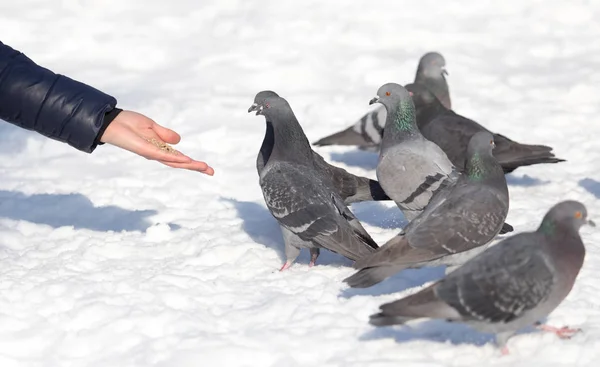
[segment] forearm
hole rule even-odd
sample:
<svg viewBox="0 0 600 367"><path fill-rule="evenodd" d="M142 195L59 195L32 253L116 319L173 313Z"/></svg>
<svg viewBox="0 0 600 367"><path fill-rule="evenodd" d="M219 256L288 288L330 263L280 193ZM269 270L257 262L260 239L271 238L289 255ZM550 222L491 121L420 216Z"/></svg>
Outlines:
<svg viewBox="0 0 600 367"><path fill-rule="evenodd" d="M23 128L36 131L48 137L68 144L79 150L90 153L95 149L104 130L120 110L115 111L116 99L90 86L53 72L36 64L24 55L0 42L0 118Z"/></svg>

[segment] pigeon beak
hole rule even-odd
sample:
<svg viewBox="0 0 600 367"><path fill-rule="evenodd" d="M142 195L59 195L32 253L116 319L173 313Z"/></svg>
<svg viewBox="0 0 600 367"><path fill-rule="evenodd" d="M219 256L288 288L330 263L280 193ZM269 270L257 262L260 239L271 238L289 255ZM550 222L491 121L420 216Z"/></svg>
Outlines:
<svg viewBox="0 0 600 367"><path fill-rule="evenodd" d="M257 103L253 103L248 110L248 114L249 113L253 111L257 110L258 105Z"/></svg>
<svg viewBox="0 0 600 367"><path fill-rule="evenodd" d="M444 67L442 67L441 70L442 70L442 74L445 75L449 75L449 74L446 68Z"/></svg>
<svg viewBox="0 0 600 367"><path fill-rule="evenodd" d="M371 105L375 103L378 103L380 98L378 97L380 96L377 96L373 98L369 101L369 105Z"/></svg>
<svg viewBox="0 0 600 367"><path fill-rule="evenodd" d="M594 221L590 220L588 220L587 223L589 225L592 227L596 227L596 225Z"/></svg>
<svg viewBox="0 0 600 367"><path fill-rule="evenodd" d="M257 110L256 114L257 116L261 114L262 114L263 110L264 107L261 105L257 107L256 110Z"/></svg>

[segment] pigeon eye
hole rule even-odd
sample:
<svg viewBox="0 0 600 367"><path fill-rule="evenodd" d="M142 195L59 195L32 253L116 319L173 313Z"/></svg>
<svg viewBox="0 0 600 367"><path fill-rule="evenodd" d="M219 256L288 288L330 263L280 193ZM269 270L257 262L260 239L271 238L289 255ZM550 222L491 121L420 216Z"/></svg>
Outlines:
<svg viewBox="0 0 600 367"><path fill-rule="evenodd" d="M270 108L270 104L268 103L266 103L265 106L265 108Z"/></svg>
<svg viewBox="0 0 600 367"><path fill-rule="evenodd" d="M414 95L412 91L409 91L409 95L411 96L415 96Z"/></svg>
<svg viewBox="0 0 600 367"><path fill-rule="evenodd" d="M386 94L386 96L390 96L392 94L388 91L384 94Z"/></svg>
<svg viewBox="0 0 600 367"><path fill-rule="evenodd" d="M582 217L582 212L580 211L576 211L574 217L577 219L581 219Z"/></svg>
<svg viewBox="0 0 600 367"><path fill-rule="evenodd" d="M493 145L494 143L494 141L492 140L490 140L490 145Z"/></svg>

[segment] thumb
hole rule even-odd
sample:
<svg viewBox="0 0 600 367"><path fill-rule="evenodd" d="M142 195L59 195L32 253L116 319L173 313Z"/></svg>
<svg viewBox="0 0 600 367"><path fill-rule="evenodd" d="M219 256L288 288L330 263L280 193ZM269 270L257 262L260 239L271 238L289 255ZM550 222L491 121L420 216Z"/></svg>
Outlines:
<svg viewBox="0 0 600 367"><path fill-rule="evenodd" d="M158 124L159 123L154 123L152 127L152 129L160 138L162 140L167 143L172 144L176 144L180 142L181 138L179 134L172 130L164 127Z"/></svg>

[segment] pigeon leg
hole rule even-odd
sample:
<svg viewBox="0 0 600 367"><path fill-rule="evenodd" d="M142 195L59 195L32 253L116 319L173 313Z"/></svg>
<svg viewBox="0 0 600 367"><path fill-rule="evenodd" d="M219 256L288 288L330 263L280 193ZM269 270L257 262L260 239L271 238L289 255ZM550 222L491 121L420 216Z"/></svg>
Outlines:
<svg viewBox="0 0 600 367"><path fill-rule="evenodd" d="M320 253L320 249L318 248L310 248L311 259L309 265L309 267L313 267Z"/></svg>
<svg viewBox="0 0 600 367"><path fill-rule="evenodd" d="M300 249L292 245L288 245L286 242L285 254L286 253L287 260L284 264L280 270L281 271L288 269L293 263L298 256L300 252Z"/></svg>
<svg viewBox="0 0 600 367"><path fill-rule="evenodd" d="M539 323L537 323L536 326L539 329L543 331L555 333L559 338L564 339L568 339L575 335L576 334L582 331L581 329L572 329L566 326L559 328Z"/></svg>
<svg viewBox="0 0 600 367"><path fill-rule="evenodd" d="M285 253L286 257L286 261L279 271L283 271L289 268L293 263L300 253L300 248L294 245L294 243L299 243L300 241L298 237L286 228L282 227L282 232L284 240Z"/></svg>
<svg viewBox="0 0 600 367"><path fill-rule="evenodd" d="M508 340L513 336L514 332L512 331L505 331L507 332L503 332L496 334L496 344L501 350L501 354L504 355L508 355L509 351L507 345Z"/></svg>

